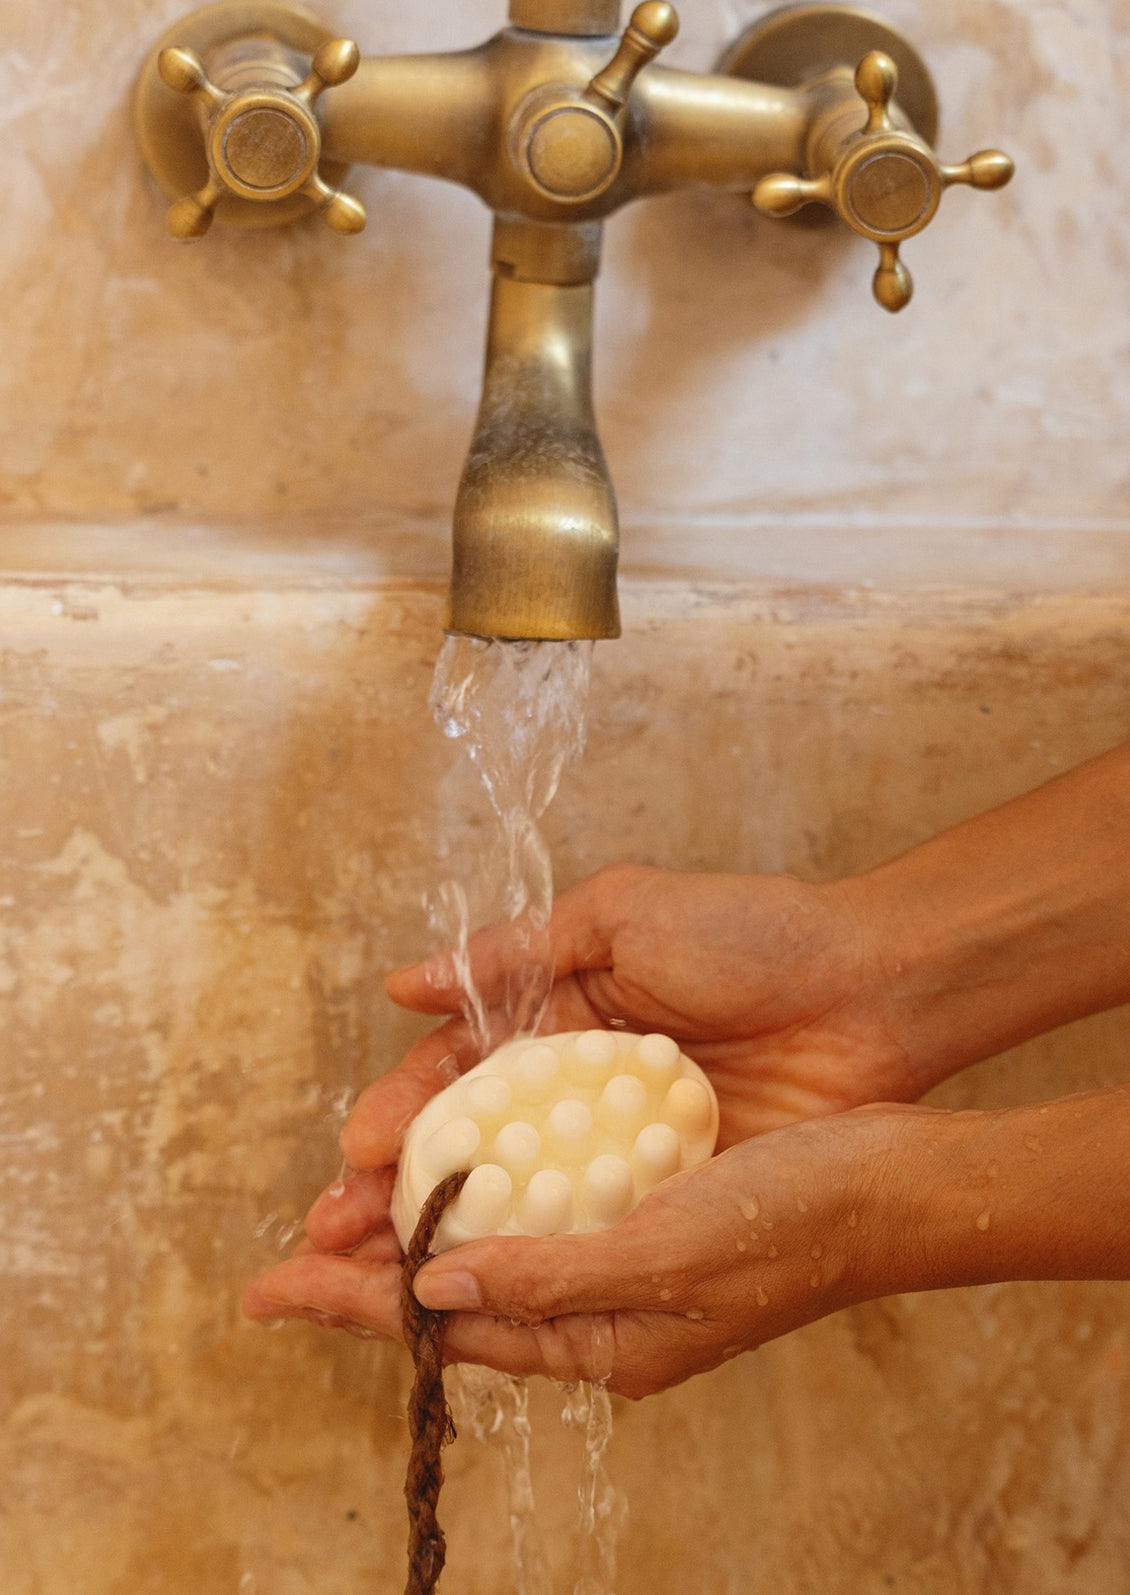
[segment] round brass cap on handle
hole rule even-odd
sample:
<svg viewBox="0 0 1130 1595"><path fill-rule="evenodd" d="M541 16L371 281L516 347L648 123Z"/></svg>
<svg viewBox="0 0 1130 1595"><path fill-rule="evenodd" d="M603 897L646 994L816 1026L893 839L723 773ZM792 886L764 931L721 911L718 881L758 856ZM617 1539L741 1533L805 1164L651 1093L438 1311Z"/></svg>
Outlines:
<svg viewBox="0 0 1130 1595"><path fill-rule="evenodd" d="M889 110L898 86L898 67L884 51L869 51L856 69L855 86L868 111L865 126L844 139L832 166L813 179L779 172L764 177L754 190L753 203L764 214L774 217L789 216L808 203L822 203L836 212L854 231L878 244L880 260L872 282L875 299L884 308L895 313L905 307L913 293L913 279L898 255L901 242L923 230L935 216L944 189L957 182L984 189L1000 188L1010 180L1014 169L1011 159L1000 150L981 150L959 165L943 165L922 138L895 125Z"/></svg>
<svg viewBox="0 0 1130 1595"><path fill-rule="evenodd" d="M217 214L224 223L254 227L281 225L310 214L310 201L336 231L350 234L365 226L364 208L338 187L346 169L338 163L321 163L321 130L315 107L320 94L352 77L361 58L354 42L335 38L314 16L281 0L220 0L188 15L153 48L139 79L134 113L145 160L167 193L176 197L169 214L169 230L179 238L201 237Z"/></svg>
<svg viewBox="0 0 1130 1595"><path fill-rule="evenodd" d="M168 88L194 97L204 110L210 176L201 190L175 201L168 214L168 229L176 238L200 237L210 227L217 202L225 193L255 201L272 201L300 192L312 199L335 232L356 233L365 226L365 212L358 201L327 184L316 171L321 147L320 129L313 106L325 89L348 80L356 70L361 56L354 42L334 38L319 46L306 79L291 89L266 84L226 93L210 80L199 57L189 49L173 46L160 51L157 69Z"/></svg>
<svg viewBox="0 0 1130 1595"><path fill-rule="evenodd" d="M619 173L623 158L622 128L631 89L641 70L676 37L679 25L676 9L664 0L644 0L634 10L611 61L596 74L582 93L552 84L535 91L518 110L511 142L520 168L543 196L572 204L590 201L607 191Z"/></svg>

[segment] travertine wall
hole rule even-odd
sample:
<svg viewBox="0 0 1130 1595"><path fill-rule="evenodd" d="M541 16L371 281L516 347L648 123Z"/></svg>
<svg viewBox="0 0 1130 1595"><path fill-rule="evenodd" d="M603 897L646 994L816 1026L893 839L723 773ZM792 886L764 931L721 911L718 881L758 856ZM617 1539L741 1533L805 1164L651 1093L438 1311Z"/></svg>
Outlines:
<svg viewBox="0 0 1130 1595"><path fill-rule="evenodd" d="M447 514L473 412L485 303L488 220L466 196L379 173L357 174L371 229L349 243L316 228L174 248L131 144L127 96L137 61L179 7L140 0L110 8L0 0L0 82L7 110L0 435L0 1124L0 1589L4 1595L389 1595L402 1585L403 1356L297 1325L270 1336L239 1321L241 1284L278 1249L335 1163L333 1136L347 1095L394 1060L415 1030L383 1001L378 973L419 950L438 848L466 855L482 831L423 708L438 637ZM829 876L861 867L1130 735L1125 264L1129 251L1126 4L890 0L938 72L947 156L998 141L1018 157L1018 182L1002 196L950 195L933 230L907 250L920 294L898 321L870 305L871 248L828 234L759 222L737 199L688 195L625 214L609 230L598 355L601 416L626 518L625 640L598 647L588 755L568 776L549 824L561 884L615 858ZM1122 1595L1130 1552L1125 1287L1004 1287L862 1306L618 1417L612 1476L629 1497L619 1593ZM1121 1013L1067 1030L951 1083L951 1103L1007 1101L1126 1078L1127 1024ZM476 1595L512 1590L498 1463L465 1438L450 1454L451 1587ZM325 13L370 50L470 44L501 20L501 6L449 0L424 7L345 3ZM560 1590L567 1588L578 1455L545 1391L538 1400L537 1477ZM703 66L759 6L688 0L675 60Z"/></svg>

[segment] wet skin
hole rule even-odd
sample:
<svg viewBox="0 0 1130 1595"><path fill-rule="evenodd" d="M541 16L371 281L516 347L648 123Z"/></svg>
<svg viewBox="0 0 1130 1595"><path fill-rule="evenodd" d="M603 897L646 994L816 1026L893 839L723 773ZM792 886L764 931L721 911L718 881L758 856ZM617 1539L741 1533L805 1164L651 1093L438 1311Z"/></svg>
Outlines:
<svg viewBox="0 0 1130 1595"><path fill-rule="evenodd" d="M599 1374L630 1396L663 1388L850 1302L901 1291L1015 1278L1130 1278L1124 1163L1130 1140L1130 1094L1123 1088L1006 1112L948 1114L907 1105L965 1065L1076 1017L1130 1000L1130 749L1120 749L945 834L865 876L821 887L782 877L690 875L623 865L603 872L558 900L549 929L556 976L542 1032L612 1025L669 1033L709 1074L720 1099L722 1157L664 1185L607 1235L475 1242L425 1267L416 1289L425 1304L459 1309L449 1332L449 1357L564 1378ZM250 1287L244 1307L253 1318L305 1316L363 1333L397 1336L398 1248L386 1215L400 1136L423 1102L481 1055L459 1016L445 1023L360 1097L341 1139L352 1172L341 1195L324 1194L312 1207L302 1248ZM393 1000L424 1013L453 1014L460 1000L451 966L443 959L396 972L387 983ZM487 929L471 941L471 967L502 1039L504 994L515 976L512 934Z"/></svg>

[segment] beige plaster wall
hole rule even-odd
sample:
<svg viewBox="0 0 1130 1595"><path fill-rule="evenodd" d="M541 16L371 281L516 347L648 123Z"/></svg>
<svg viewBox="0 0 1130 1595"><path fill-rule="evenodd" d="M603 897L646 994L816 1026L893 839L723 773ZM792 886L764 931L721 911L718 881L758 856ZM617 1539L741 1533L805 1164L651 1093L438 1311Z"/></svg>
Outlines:
<svg viewBox="0 0 1130 1595"><path fill-rule="evenodd" d="M708 566L728 542L749 548L749 517L858 517L869 523L1125 522L1127 471L1117 423L1130 403L1126 277L1130 248L1130 175L1117 154L1129 136L1128 1L892 0L882 10L913 36L938 78L946 159L998 141L1016 157L1018 180L1002 195L951 192L931 229L905 250L919 287L914 307L892 319L870 301L874 247L839 232L763 221L741 197L694 192L631 208L609 223L596 373L603 433L623 503L631 558L654 556L645 528L680 545L691 531ZM423 179L359 170L352 181L372 216L365 235L344 242L317 224L251 240L229 234L178 247L164 237L162 200L136 158L130 127L131 83L147 47L181 12L176 0L123 0L112 7L4 0L0 84L6 108L6 225L0 235L0 274L9 310L0 385L4 430L0 503L32 516L172 514L221 518L394 515L433 524L440 540L471 425L485 318L489 219L476 198ZM502 0L446 0L413 6L343 0L323 12L370 51L470 45L503 21ZM686 0L673 62L705 69L739 28L767 8L734 0Z"/></svg>
<svg viewBox="0 0 1130 1595"><path fill-rule="evenodd" d="M403 1356L297 1325L272 1336L239 1321L237 1296L336 1168L333 1133L342 1096L394 1060L409 1034L380 996L375 974L417 950L441 833L457 861L480 844L481 808L452 806L451 752L422 714L440 612L435 592L262 580L242 586L10 579L0 587L3 638L0 1024L2 1028L0 1386L0 1557L5 1595L386 1592L402 1587ZM860 1307L637 1409L618 1404L612 1477L630 1499L619 1592L729 1590L1119 1593L1130 1551L1125 1287L1007 1287ZM551 815L560 881L624 854L697 867L792 868L818 877L860 867L1129 734L1127 598L918 599L628 584L629 641L599 648L589 748ZM1125 1014L1077 1027L954 1081L945 1100L987 1103L1053 1094L1125 1076ZM498 1466L465 1437L451 1453L451 1587L476 1595L512 1589ZM567 1588L579 1455L545 1394L538 1402L538 1483L561 1588Z"/></svg>
<svg viewBox="0 0 1130 1595"><path fill-rule="evenodd" d="M405 1362L399 1353L298 1327L270 1336L239 1322L237 1296L336 1168L333 1138L347 1096L397 1057L414 1031L380 996L378 972L418 951L439 847L466 855L484 824L423 709L438 636L448 508L471 424L485 311L487 219L467 196L381 173L356 175L372 225L351 243L316 228L174 248L131 144L127 96L138 59L179 7L147 0L106 7L0 0L7 222L0 234L5 356L0 368L0 1195L0 1593L8 1595L391 1595L402 1583ZM625 640L598 648L588 756L568 777L549 824L561 885L616 857L827 876L861 867L1128 735L1127 342L1126 4L890 1L938 71L948 156L997 140L1018 156L1018 183L1002 196L955 195L909 255L920 297L894 322L868 300L869 247L758 221L737 199L687 195L621 216L610 229L600 309L599 404L626 520ZM1122 1595L1130 1553L1125 1288L1022 1286L866 1305L640 1408L618 1407L612 1476L629 1497L619 1593ZM1125 1013L1067 1030L953 1082L945 1100L987 1104L1125 1078ZM498 1463L464 1439L450 1455L451 1588L478 1595L512 1590ZM325 12L371 50L470 44L499 23L502 7L461 0L411 7L356 2ZM568 1584L578 1454L544 1391L537 1416L538 1485L561 1590ZM675 60L703 66L759 6L688 0Z"/></svg>

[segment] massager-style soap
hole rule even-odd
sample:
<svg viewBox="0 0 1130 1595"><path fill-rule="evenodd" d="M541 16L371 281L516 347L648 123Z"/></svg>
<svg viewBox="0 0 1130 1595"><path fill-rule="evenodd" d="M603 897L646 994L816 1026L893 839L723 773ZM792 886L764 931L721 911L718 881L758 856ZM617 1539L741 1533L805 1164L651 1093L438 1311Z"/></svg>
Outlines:
<svg viewBox="0 0 1130 1595"><path fill-rule="evenodd" d="M442 1179L459 1170L471 1170L465 1185L438 1228L433 1247L436 1251L491 1234L540 1236L601 1230L614 1225L663 1179L708 1160L718 1133L718 1104L706 1074L669 1037L598 1030L512 1040L431 1099L407 1130L391 1205L392 1220L402 1246L407 1247L426 1198Z"/></svg>

